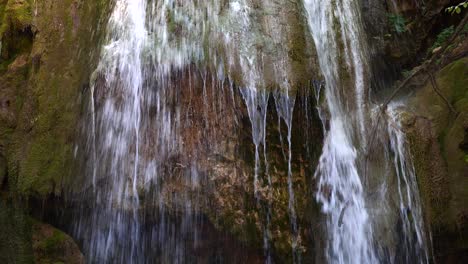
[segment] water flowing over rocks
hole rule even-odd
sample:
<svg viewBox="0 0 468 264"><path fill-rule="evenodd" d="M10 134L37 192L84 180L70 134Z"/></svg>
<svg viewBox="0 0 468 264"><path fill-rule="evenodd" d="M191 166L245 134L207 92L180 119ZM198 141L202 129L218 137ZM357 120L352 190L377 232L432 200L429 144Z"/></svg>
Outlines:
<svg viewBox="0 0 468 264"><path fill-rule="evenodd" d="M169 0L0 0L0 224L0 262L10 263L434 263L456 263L467 258L466 236L467 144L466 30L462 31L436 63L414 78L389 102L385 101L404 77L424 66L439 33L446 27L459 24L465 14L451 16L442 10L457 1L335 0L325 1L227 0L183 1ZM429 77L434 76L438 91Z"/></svg>

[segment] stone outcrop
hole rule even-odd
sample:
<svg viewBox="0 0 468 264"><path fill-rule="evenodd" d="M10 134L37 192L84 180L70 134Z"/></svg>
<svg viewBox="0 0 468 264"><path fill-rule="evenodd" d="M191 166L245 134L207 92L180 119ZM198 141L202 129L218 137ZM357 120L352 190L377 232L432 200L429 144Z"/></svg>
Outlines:
<svg viewBox="0 0 468 264"><path fill-rule="evenodd" d="M107 7L104 1L93 1L93 3L81 1L50 1L10 0L0 2L0 37L1 43L0 76L0 156L7 160L9 187L25 195L35 195L39 197L53 193L58 195L71 172L73 156L73 139L75 135L75 127L80 111L79 99L87 82L91 70L89 65L93 63L92 51L96 48L90 43L98 43L99 31L95 30Z"/></svg>
<svg viewBox="0 0 468 264"><path fill-rule="evenodd" d="M26 214L20 206L14 202L1 200L0 203L0 263L64 263L83 264L84 260L83 256L78 247L71 237L59 230L47 224L37 221Z"/></svg>
<svg viewBox="0 0 468 264"><path fill-rule="evenodd" d="M26 201L31 198L41 200L52 194L60 195L63 186L72 174L73 147L76 130L75 125L79 117L81 108L79 100L90 74L95 46L90 43L98 43L100 31L95 30L105 18L100 15L106 13L107 1L84 1L72 0L58 1L2 0L0 4L0 182L2 201L0 205L2 243L10 243L0 245L0 263L54 263L58 262L71 263L82 263L83 258L76 245L70 237L51 227L34 221L20 212L27 209L19 205L9 209L6 204L17 200Z"/></svg>
<svg viewBox="0 0 468 264"><path fill-rule="evenodd" d="M434 74L437 86L435 89L426 74L418 78L410 85L413 91L407 104L408 111L404 121L413 154L428 226L432 231L435 255L436 259L443 263L454 263L467 258L468 252L466 241L468 227L466 222L468 211L467 203L468 169L466 142L468 123L468 71L468 65L466 32L462 35L450 50L441 60ZM448 102L455 111L451 111Z"/></svg>
<svg viewBox="0 0 468 264"><path fill-rule="evenodd" d="M468 47L466 28L430 70L434 74L437 85L436 91L426 73L417 75L404 88L399 97L403 99L408 98L405 104L407 110L402 121L406 131L414 159L427 227L432 233L435 259L440 263L456 263L468 257L466 243L467 185L468 165L466 157L467 106L467 61ZM450 35L438 40L438 35L451 26L456 27L465 14L451 15L444 11L445 7L459 3L455 1L363 1L364 18L371 47L373 78L373 89L376 95L384 101L387 94L391 93L385 87L392 86L395 79L406 77L435 52L432 48L442 46ZM446 101L453 107L456 113L451 110ZM398 26L402 26L401 31L397 32ZM438 93L442 94L443 98Z"/></svg>

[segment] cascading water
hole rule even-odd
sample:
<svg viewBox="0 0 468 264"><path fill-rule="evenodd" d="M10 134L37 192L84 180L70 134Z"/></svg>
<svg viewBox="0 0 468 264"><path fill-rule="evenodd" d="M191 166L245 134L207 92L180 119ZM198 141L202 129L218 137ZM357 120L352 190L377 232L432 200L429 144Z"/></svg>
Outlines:
<svg viewBox="0 0 468 264"><path fill-rule="evenodd" d="M402 243L396 246L390 254L379 254L376 245L385 243L377 241L375 231L386 225L376 212L383 210L373 209L369 199L375 199L371 193L368 177L380 179L384 178L378 193L385 193L380 199L391 199L393 194L388 192L388 182L385 178L387 174L377 170L369 169L369 150L375 146L366 139L376 136L367 134L365 127L369 123L366 112L366 67L365 42L361 32L358 3L354 1L322 1L306 0L305 5L309 19L309 25L316 45L320 64L326 83L326 97L329 116L321 119L328 125L323 151L316 173L318 180L317 200L322 204L322 210L326 217L327 227L326 258L331 263L374 263L384 261L395 263L426 263L430 260L427 255L427 246L414 169L407 154L403 132L398 127L398 119L395 111L390 110L391 121L387 131L390 143L385 149L394 155L393 169L396 173L400 212L397 218L400 225L390 227L395 233L402 232L399 239ZM391 218L390 210L383 209L384 218ZM380 120L374 121L373 126L378 126ZM374 133L385 134L385 131L374 131ZM388 153L383 159L391 157ZM344 62L346 67L341 67Z"/></svg>
<svg viewBox="0 0 468 264"><path fill-rule="evenodd" d="M189 148L183 130L198 121L191 119L191 113L183 112L184 102L179 90L188 88L191 99L197 77L202 83L202 103L199 109L204 129L198 132L209 138L216 137L217 131L206 132L212 124L213 112L228 112L223 98L225 83L229 84L232 99L238 86L250 122L254 153L252 192L261 228L265 262L273 263L272 219L274 215L273 170L270 166L267 137L267 119L269 111L275 110L278 117L278 131L284 123L287 130L287 148L280 134L281 148L286 166L287 220L290 226L289 246L292 262L301 264L301 233L293 173L293 115L298 93L292 86L293 59L286 48L287 36L278 25L288 24L269 13L291 4L266 1L233 0L229 1L115 0L107 29L106 43L102 50L98 67L92 77L89 104L90 118L86 120L87 156L92 157L87 162L86 197L92 197L93 203L79 212L75 232L83 242L88 261L92 263L146 263L156 260L163 263L188 263L187 252L196 247L201 231L197 229L199 217L197 195L204 190L203 180L206 173L198 168L208 162L196 157L201 150ZM375 233L380 222L371 210L364 172L365 152L369 146L366 126L372 121L368 113L365 46L356 0L304 0L305 12L325 82L326 109L319 109L325 136L323 149L315 175L319 188L315 196L326 218L326 241L325 256L328 263L377 263L385 259L377 253ZM402 261L408 263L416 259L427 262L426 241L414 172L405 147L404 135L397 126L389 125L387 132L391 143L387 151L392 158L398 181L399 213L405 254L415 256ZM169 191L164 190L171 180L188 187L189 191L181 191L177 185ZM316 99L319 106L322 84L316 83ZM396 112L390 110L391 124L398 124ZM188 81L175 85L173 80L185 75ZM180 207L176 213L170 211L171 206ZM393 255L391 263L399 263ZM218 146L209 146L214 153ZM269 105L270 98L275 105Z"/></svg>
<svg viewBox="0 0 468 264"><path fill-rule="evenodd" d="M326 253L328 261L335 263L376 263L372 245L372 229L368 211L366 207L365 194L358 166L358 159L359 151L355 146L360 144L365 145L364 122L364 67L363 56L360 50L364 47L360 44L360 32L356 2L350 1L324 1L306 0L305 5L308 15L310 29L316 45L320 66L326 82L326 96L329 113L328 120L322 120L330 124L326 136L323 151L316 173L319 182L316 198L322 205L323 212L327 217L327 229L328 239ZM341 79L349 73L342 70L341 63L346 63L348 69L352 69L351 77L354 83L346 83ZM337 24L339 29L333 30ZM344 43L342 50L340 42ZM344 57L344 62L338 59Z"/></svg>
<svg viewBox="0 0 468 264"><path fill-rule="evenodd" d="M75 234L84 241L88 262L143 263L155 258L163 262L186 262L186 237L191 235L195 245L197 238L196 222L197 206L182 193L178 199L185 203L182 218L176 224L164 211L169 198L163 197L162 189L168 175L164 164L172 157L184 152L184 142L180 141L182 124L180 107L174 105L179 95L174 90L171 79L184 69L193 67L198 69L203 80L203 110L206 124L210 126L209 109L216 108L216 103L207 101L209 94L213 92L215 80L206 73L206 68L215 69L217 79L223 82L232 75L241 74L240 89L246 103L252 126L252 136L255 146L254 195L258 196L259 188L266 189L259 182L260 158L259 149L262 145L265 164L268 168L267 149L265 137L267 107L270 93L266 88L263 57L257 54L256 47L266 41L258 38L261 28L252 18L256 13L249 1L232 1L227 5L212 1L199 2L189 1L182 3L174 1L115 0L107 28L106 43L102 50L98 66L91 79L90 100L90 119L85 129L88 139L86 152L89 158L86 184L88 188L87 197L92 197L94 203L81 209L75 225ZM288 185L290 218L293 235L292 249L295 256L297 246L297 228L294 200L294 188L291 177L291 141L292 111L295 99L295 93L284 87L275 94L278 113L288 126L289 155L288 162ZM196 158L192 157L187 161L191 165L175 164L186 170L187 183L192 189L201 188ZM158 211L149 213L159 215L158 225L149 228L145 218L148 197L143 201L139 196L152 194L151 203L157 204ZM266 258L270 260L270 227L271 203L265 215L264 242ZM281 63L276 64L275 70L282 73L278 81L284 83L288 66L281 57ZM271 187L271 179L266 167L267 186ZM154 252L147 251L153 244Z"/></svg>
<svg viewBox="0 0 468 264"><path fill-rule="evenodd" d="M90 222L81 222L77 229L81 234L89 230L87 225L93 226L88 235L91 242L88 247L89 259L95 261L103 261L109 258L121 262L127 259L135 259L139 254L138 242L140 231L140 222L138 218L139 200L137 186L139 171L139 158L141 115L140 109L143 85L143 73L141 55L146 40L145 19L146 1L117 1L110 19L108 29L108 44L104 47L97 74L102 74L108 89L100 105L101 112L96 111L96 86L91 87L92 141L92 190L96 199L95 208L92 214ZM128 249L123 254L117 253L124 248ZM106 187L98 186L106 181ZM109 223L108 219L116 219ZM134 153L131 157L128 153Z"/></svg>
<svg viewBox="0 0 468 264"><path fill-rule="evenodd" d="M406 136L402 131L400 112L398 110L398 103L389 104L387 111L388 119L387 123L390 146L390 150L393 156L393 164L396 172L399 206L399 210L401 226L400 252L395 262L406 263L429 263L428 243L424 225L423 216L419 194L419 190L416 178L415 170L409 150L407 148Z"/></svg>

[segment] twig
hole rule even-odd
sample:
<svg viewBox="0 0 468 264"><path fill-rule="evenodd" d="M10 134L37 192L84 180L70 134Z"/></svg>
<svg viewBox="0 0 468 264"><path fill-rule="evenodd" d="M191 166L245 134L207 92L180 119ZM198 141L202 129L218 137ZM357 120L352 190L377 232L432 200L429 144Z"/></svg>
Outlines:
<svg viewBox="0 0 468 264"><path fill-rule="evenodd" d="M453 107L448 100L441 92L439 88L436 80L433 74L428 69L427 73L431 82L433 88L436 93L443 99L447 106L454 115L456 115L458 114L456 110Z"/></svg>
<svg viewBox="0 0 468 264"><path fill-rule="evenodd" d="M456 30L452 36L439 51L432 56L430 60L426 62L403 81L396 89L392 94L385 102L382 107L386 107L394 98L402 88L403 88L416 76L425 71L436 62L438 58L442 55L458 36L463 29L468 20L468 12L463 19L457 27Z"/></svg>

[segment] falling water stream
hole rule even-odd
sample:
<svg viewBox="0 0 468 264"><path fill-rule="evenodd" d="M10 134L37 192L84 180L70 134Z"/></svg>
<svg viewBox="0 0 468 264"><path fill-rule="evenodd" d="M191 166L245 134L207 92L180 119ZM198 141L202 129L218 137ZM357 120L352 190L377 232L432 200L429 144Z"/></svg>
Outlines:
<svg viewBox="0 0 468 264"><path fill-rule="evenodd" d="M98 66L91 79L89 106L90 118L86 119L87 154L90 158L87 163L87 197L92 197L93 203L81 211L75 226L75 233L83 242L87 259L91 263L147 263L155 259L165 263L186 263L187 238L195 244L201 231L197 230L197 204L183 193L176 194L185 206L179 220L175 221L164 213L168 201L161 191L167 178L165 167L169 159L185 151L181 136L183 130L181 106L171 80L180 76L185 69L196 69L203 80L203 107L204 123L210 127L209 109L216 108L217 102L209 101L209 94L215 94L214 90L229 82L232 95L237 87L248 113L255 156L252 187L259 209L263 190L271 190L273 173L269 167L267 133L267 115L275 109L279 126L286 124L285 163L287 167L288 218L291 236L291 262L301 263L298 219L293 171L292 130L297 91L290 86L291 63L288 53L280 48L271 66L257 47L270 48L274 38L284 38L275 21L260 25L261 10L271 10L282 4L274 1L255 2L246 0L217 1L133 0L115 0ZM321 214L325 219L325 256L328 263L414 263L415 259L428 263L427 244L414 169L409 157L404 135L400 128L397 111L392 108L387 111L388 129L378 133L388 134L390 144L386 152L396 174L399 205L397 218L401 223L402 251L395 250L388 256L382 256L376 247L376 231L381 221L371 208L364 172L366 150L370 147L368 140L368 127L375 123L367 98L368 90L366 45L357 0L304 0L298 4L304 7L304 17L315 46L324 82L326 105L320 105L320 88L315 96L323 124L311 124L323 128L325 136L322 153L315 173L317 184L315 199L321 207ZM272 203L267 202L261 216L265 262L272 263L271 226ZM196 158L189 157L185 164L177 164L192 189L200 187L200 173ZM152 193L150 201L157 206L157 224L147 223L142 216L142 208L150 202L142 199L142 193ZM396 258L397 251L409 257L401 262ZM268 67L272 68L273 78L264 77ZM371 178L383 178L371 170ZM274 99L274 107L268 103Z"/></svg>
<svg viewBox="0 0 468 264"><path fill-rule="evenodd" d="M393 103L387 108L388 122L388 134L390 138L390 150L393 154L393 163L396 173L399 204L399 211L401 218L401 231L403 235L401 240L402 250L400 258L400 262L408 263L412 262L429 263L428 240L425 231L418 185L416 179L415 168L407 146L406 137L402 129L400 113L398 110L399 103Z"/></svg>
<svg viewBox="0 0 468 264"><path fill-rule="evenodd" d="M370 171L369 157L373 142L367 142L373 136L366 127L379 125L379 121L370 122L366 116L366 95L368 91L366 78L367 66L365 50L367 50L361 26L358 1L343 0L339 1L327 1L305 0L305 5L308 15L310 28L316 45L320 66L325 79L328 116L322 118L328 125L323 150L316 173L319 182L316 198L322 205L322 211L326 216L327 228L326 259L332 263L376 263L382 261L401 263L428 262L426 240L424 236L424 229L414 169L409 159L403 132L398 127L398 119L394 111L389 110L388 127L390 146L384 148L391 153L387 157L394 156L394 168L398 181L397 186L400 203L400 218L405 238L412 241L404 241L403 250L391 256L383 256L376 251L375 246L378 242L374 231L383 228L384 224L372 210L369 199L373 199L366 187L370 177L384 178L383 189L387 188L386 174L379 171ZM418 252L416 257L411 257L412 252ZM402 190L406 190L406 197L403 197ZM342 81L347 77L352 81ZM341 64L347 64L345 70ZM414 232L417 238L412 240ZM412 250L414 243L417 248ZM406 256L401 259L399 254Z"/></svg>
<svg viewBox="0 0 468 264"><path fill-rule="evenodd" d="M328 240L326 254L329 261L335 263L376 263L372 245L372 230L369 219L369 213L366 205L364 188L358 165L359 150L356 146L365 144L363 108L364 88L364 66L360 33L356 1L322 1L306 0L305 4L308 14L310 28L317 48L320 64L326 83L326 96L329 113L329 130L327 131L322 155L316 173L319 180L319 189L317 193L317 200L323 205L322 210L327 216L327 226ZM343 83L340 77L350 73L354 83ZM352 69L351 73L343 72L340 63L346 63L348 69ZM338 33L331 29L334 25L338 25ZM344 49L340 49L339 40L344 43ZM344 57L343 61L338 60Z"/></svg>

